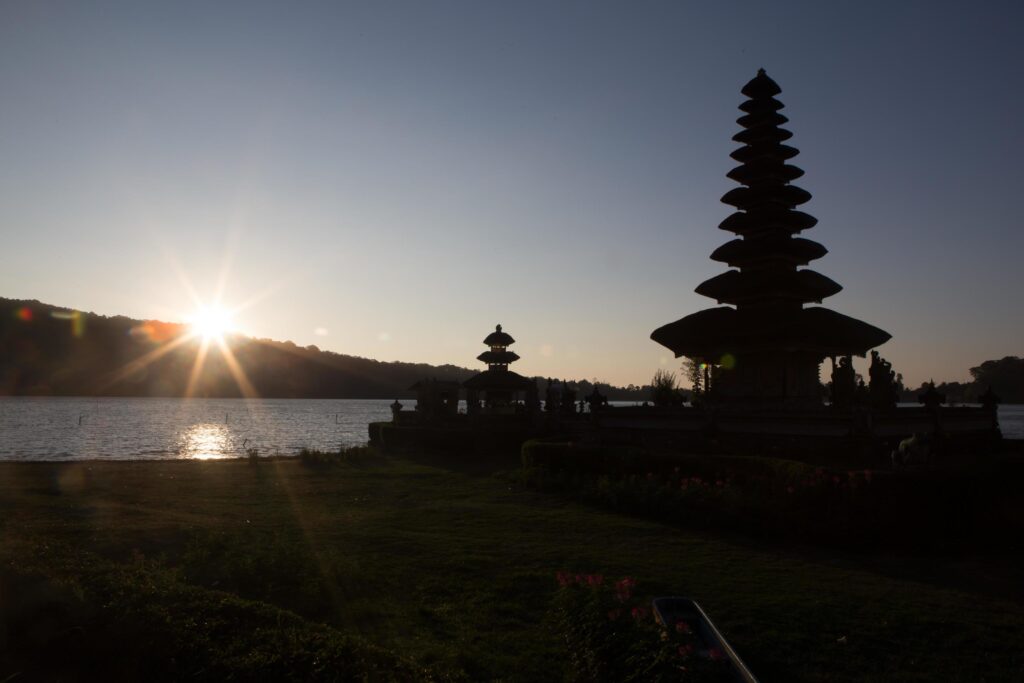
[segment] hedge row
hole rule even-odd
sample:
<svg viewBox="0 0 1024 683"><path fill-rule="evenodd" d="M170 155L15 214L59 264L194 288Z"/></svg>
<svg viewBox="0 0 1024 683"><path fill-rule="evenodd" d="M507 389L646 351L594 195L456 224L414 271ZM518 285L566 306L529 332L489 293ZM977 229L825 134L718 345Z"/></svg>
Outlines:
<svg viewBox="0 0 1024 683"><path fill-rule="evenodd" d="M1023 478L1020 466L992 464L971 469L906 471L828 469L780 458L711 455L705 456L656 453L635 448L589 446L572 442L539 440L526 443L522 450L523 476L528 485L569 495L581 500L681 524L707 526L754 534L767 533L843 546L877 546L963 549L965 544L1000 548L1019 547L1024 529L1024 508L1016 492Z"/></svg>

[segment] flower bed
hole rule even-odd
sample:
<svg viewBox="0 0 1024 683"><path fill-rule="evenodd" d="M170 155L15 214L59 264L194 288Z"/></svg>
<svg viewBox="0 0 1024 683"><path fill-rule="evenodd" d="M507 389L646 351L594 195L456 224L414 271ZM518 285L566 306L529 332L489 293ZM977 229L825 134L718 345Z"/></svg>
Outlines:
<svg viewBox="0 0 1024 683"><path fill-rule="evenodd" d="M600 575L559 572L556 577L559 584L554 606L557 627L566 644L572 675L580 681L734 681L731 665L721 648L703 642L696 624L683 619L666 625L657 622L647 600L638 599L635 591L637 583L631 576L612 583Z"/></svg>

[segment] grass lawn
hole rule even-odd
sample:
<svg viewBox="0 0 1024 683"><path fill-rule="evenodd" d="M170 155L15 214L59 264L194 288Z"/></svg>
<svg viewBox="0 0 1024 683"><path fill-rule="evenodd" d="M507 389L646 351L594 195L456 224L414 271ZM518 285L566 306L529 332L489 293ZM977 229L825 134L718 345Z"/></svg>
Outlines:
<svg viewBox="0 0 1024 683"><path fill-rule="evenodd" d="M78 606L64 610L60 635L78 619L90 623L85 638L118 637L117 647L130 649L135 638L178 638L183 647L198 647L207 638L243 658L246 649L299 647L306 639L329 644L341 663L357 642L369 667L389 667L385 652L403 663L400 678L463 675L469 679L563 680L564 652L549 617L557 570L636 577L641 595L687 595L698 600L751 668L763 681L960 680L1024 680L1024 609L1016 602L889 576L809 552L710 536L585 507L517 487L514 477L389 457L372 457L333 467L307 467L296 460L123 462L0 464L0 600L6 631L0 630L0 682L19 672L48 672L47 663L31 659L54 645L36 641L34 651L15 647L26 609L16 598L43 581L55 597ZM159 632L132 629L132 615L161 620ZM57 637L33 622L42 642ZM328 679L338 673L329 669L312 672ZM276 629L289 631L286 640L274 640Z"/></svg>

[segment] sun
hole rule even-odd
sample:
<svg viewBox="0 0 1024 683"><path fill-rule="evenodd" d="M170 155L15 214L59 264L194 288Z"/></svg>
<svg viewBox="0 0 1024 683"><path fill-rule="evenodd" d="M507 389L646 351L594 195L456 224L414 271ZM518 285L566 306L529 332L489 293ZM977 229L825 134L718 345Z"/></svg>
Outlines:
<svg viewBox="0 0 1024 683"><path fill-rule="evenodd" d="M191 316L190 325L194 334L208 341L220 340L231 328L231 312L218 306L202 306Z"/></svg>

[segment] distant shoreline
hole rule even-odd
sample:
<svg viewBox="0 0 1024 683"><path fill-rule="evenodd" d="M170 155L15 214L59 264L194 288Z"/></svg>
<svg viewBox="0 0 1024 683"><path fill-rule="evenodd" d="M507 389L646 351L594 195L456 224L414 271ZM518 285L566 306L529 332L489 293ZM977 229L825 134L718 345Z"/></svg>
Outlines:
<svg viewBox="0 0 1024 683"><path fill-rule="evenodd" d="M415 401L415 396L379 397L322 397L260 396L256 397L226 396L134 395L100 395L78 394L0 394L0 399L93 399L98 400L121 399L153 399L166 400L170 399L187 400L219 400L257 401L264 400L314 401L394 401L397 397L398 401ZM982 404L956 401L950 404L942 404L946 407L978 407ZM650 402L650 399L639 398L635 399L614 399L612 403L637 403ZM1024 407L1024 403L1000 403L1000 408ZM897 406L914 407L920 405L916 402L902 401Z"/></svg>

